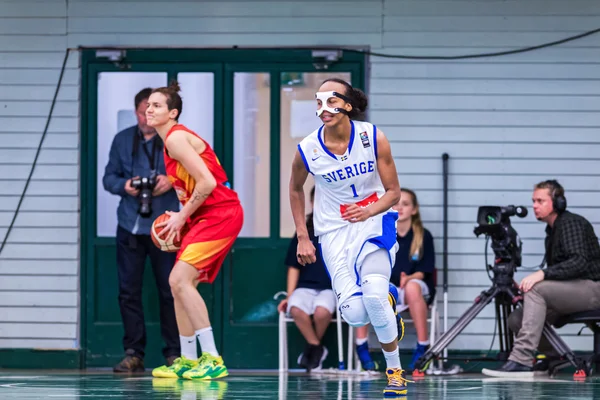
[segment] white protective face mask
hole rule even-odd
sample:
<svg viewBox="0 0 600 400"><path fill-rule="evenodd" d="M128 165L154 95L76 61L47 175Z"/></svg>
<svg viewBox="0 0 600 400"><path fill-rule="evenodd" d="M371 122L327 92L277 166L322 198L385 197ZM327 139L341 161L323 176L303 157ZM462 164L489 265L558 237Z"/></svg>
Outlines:
<svg viewBox="0 0 600 400"><path fill-rule="evenodd" d="M342 108L332 108L328 106L328 100L334 97L339 98L349 103L350 103L350 99L346 96L334 91L329 91L327 92L316 92L315 98L321 101L321 108L316 111L317 117L320 117L323 111L327 111L333 114L341 113L348 114L346 110Z"/></svg>

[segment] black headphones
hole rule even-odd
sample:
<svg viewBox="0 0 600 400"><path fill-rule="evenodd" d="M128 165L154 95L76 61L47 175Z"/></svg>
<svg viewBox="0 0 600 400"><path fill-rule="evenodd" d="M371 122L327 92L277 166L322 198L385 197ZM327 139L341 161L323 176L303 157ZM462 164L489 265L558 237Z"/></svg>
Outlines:
<svg viewBox="0 0 600 400"><path fill-rule="evenodd" d="M566 210L567 206L567 201L564 195L564 188L559 184L557 180L547 180L546 183L553 186L553 189L551 194L552 198L553 205L554 211L560 214ZM561 189L563 194L559 195L555 193Z"/></svg>

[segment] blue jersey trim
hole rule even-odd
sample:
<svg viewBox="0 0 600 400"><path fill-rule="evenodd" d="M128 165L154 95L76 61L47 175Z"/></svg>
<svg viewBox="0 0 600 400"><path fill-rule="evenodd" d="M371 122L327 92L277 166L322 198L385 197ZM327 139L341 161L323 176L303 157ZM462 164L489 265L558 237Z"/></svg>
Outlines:
<svg viewBox="0 0 600 400"><path fill-rule="evenodd" d="M337 157L331 152L328 149L325 145L322 138L322 133L324 126L324 125L320 127L318 133L318 139L322 147L326 154L327 154L337 161Z"/></svg>
<svg viewBox="0 0 600 400"><path fill-rule="evenodd" d="M322 263L325 268L327 274L330 280L331 280L331 276L330 275L327 267L325 262L322 250L322 247L321 243L318 243L319 253L319 255L321 259Z"/></svg>
<svg viewBox="0 0 600 400"><path fill-rule="evenodd" d="M348 154L349 156L354 142L355 136L355 125L353 121L351 120L350 119L351 127L351 132L350 139L348 147Z"/></svg>
<svg viewBox="0 0 600 400"><path fill-rule="evenodd" d="M382 235L366 240L361 246L359 253L357 254L354 266L354 270L356 277L356 284L360 287L360 279L357 262L366 243L370 243L374 244L378 247L387 250L390 263L390 269L393 268L391 256L389 252L394 246L396 242L396 221L398 218L398 212L387 212L382 219Z"/></svg>
<svg viewBox="0 0 600 400"><path fill-rule="evenodd" d="M298 144L298 150L301 156L305 166L306 170L310 173L314 175L311 171L308 164L307 160L304 154L300 144Z"/></svg>
<svg viewBox="0 0 600 400"><path fill-rule="evenodd" d="M327 154L337 161L338 161L338 157L334 154L326 147L322 138L322 134L324 126L324 125L319 128L318 134L318 138L319 142L323 149L326 153ZM353 121L351 119L351 133L349 142L348 147L348 154L349 156L353 145L353 144L355 137L355 125Z"/></svg>
<svg viewBox="0 0 600 400"><path fill-rule="evenodd" d="M375 159L377 160L378 155L377 148L377 130L376 125L373 124L373 139L374 151Z"/></svg>

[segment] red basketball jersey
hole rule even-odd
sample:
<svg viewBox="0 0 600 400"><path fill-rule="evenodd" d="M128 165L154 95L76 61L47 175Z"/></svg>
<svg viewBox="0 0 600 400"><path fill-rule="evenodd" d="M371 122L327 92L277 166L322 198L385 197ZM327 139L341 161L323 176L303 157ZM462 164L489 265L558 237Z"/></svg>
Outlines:
<svg viewBox="0 0 600 400"><path fill-rule="evenodd" d="M210 145L194 132L183 125L177 124L170 129L166 136L165 143L171 133L177 130L182 130L194 135L204 142L206 147L204 151L199 155L202 159L216 180L217 185L208 197L191 217L191 221L195 221L200 216L215 208L240 205L240 203L237 193L229 187L228 178L216 155ZM170 157L165 144L164 149L164 156L166 171L168 177L180 201L184 206L190 198L196 185L195 179L188 173L180 162Z"/></svg>

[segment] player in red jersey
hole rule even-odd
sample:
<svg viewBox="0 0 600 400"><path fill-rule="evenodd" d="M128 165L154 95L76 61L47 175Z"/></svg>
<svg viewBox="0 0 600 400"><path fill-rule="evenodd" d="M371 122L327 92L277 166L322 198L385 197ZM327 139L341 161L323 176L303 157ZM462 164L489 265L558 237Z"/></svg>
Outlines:
<svg viewBox="0 0 600 400"><path fill-rule="evenodd" d="M156 130L165 143L164 154L167 175L183 207L179 212L168 212L171 218L156 227L163 226L164 238L171 238L179 234L185 223L191 230L183 237L176 263L169 278L169 282L174 298L175 312L181 340L181 355L170 367L162 366L153 370L153 376L159 378L213 379L227 376L228 372L216 348L207 308L197 289L198 282L213 283L227 254L241 230L243 222L243 211L236 192L229 187L227 176L216 155L207 142L198 135L177 122L183 108L177 82L169 86L155 89L150 96L146 113L147 123ZM198 358L196 348L196 336L202 350L202 356Z"/></svg>

